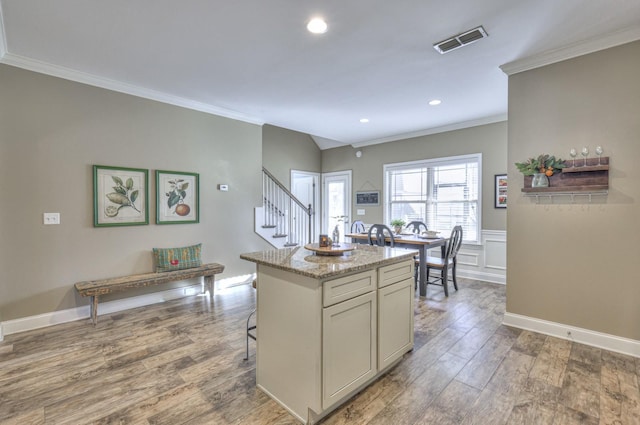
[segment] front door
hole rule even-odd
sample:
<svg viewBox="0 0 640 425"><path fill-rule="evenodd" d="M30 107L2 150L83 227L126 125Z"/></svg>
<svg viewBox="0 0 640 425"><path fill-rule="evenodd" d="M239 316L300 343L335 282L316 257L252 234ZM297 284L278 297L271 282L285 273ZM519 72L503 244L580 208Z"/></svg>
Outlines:
<svg viewBox="0 0 640 425"><path fill-rule="evenodd" d="M351 178L352 174L351 170L336 172L322 174L323 188L323 218L322 222L321 233L325 233L331 237L334 229L337 224L340 234L340 243L345 241L344 235L350 230L351 216Z"/></svg>

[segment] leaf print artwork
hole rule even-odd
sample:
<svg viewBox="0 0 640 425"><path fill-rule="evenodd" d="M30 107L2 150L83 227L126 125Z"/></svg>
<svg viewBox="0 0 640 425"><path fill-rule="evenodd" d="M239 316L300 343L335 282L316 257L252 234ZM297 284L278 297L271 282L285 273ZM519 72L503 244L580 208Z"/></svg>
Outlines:
<svg viewBox="0 0 640 425"><path fill-rule="evenodd" d="M199 174L188 172L176 171L156 170L156 224L176 224L199 223Z"/></svg>
<svg viewBox="0 0 640 425"><path fill-rule="evenodd" d="M132 208L139 213L142 213L135 204L138 197L139 192L137 189L133 191L134 185L134 180L130 177L124 182L119 176L111 176L113 181L116 184L113 187L114 192L108 193L105 195L108 200L115 205L107 205L105 208L105 215L108 217L116 217L122 208L128 207Z"/></svg>
<svg viewBox="0 0 640 425"><path fill-rule="evenodd" d="M145 225L149 222L148 187L148 170L133 168L93 165L93 197L94 227Z"/></svg>
<svg viewBox="0 0 640 425"><path fill-rule="evenodd" d="M170 192L164 193L167 197L167 205L170 211L173 207L172 213L181 216L186 216L190 213L191 209L189 205L184 202L187 195L186 190L190 184L183 179L176 179L174 180L168 180Z"/></svg>

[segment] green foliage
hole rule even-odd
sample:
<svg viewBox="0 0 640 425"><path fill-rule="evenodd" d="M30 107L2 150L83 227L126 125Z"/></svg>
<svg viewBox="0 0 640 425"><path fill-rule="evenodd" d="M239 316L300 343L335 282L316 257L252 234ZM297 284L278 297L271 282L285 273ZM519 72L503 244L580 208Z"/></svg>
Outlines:
<svg viewBox="0 0 640 425"><path fill-rule="evenodd" d="M119 176L112 176L112 179L116 185L112 187L114 191L105 195L108 200L113 203L119 205L118 207L111 205L107 205L105 208L105 214L109 217L116 217L121 208L130 207L139 212L140 212L134 203L138 197L139 191L137 190L132 190L134 187L134 182L132 178L128 178L125 183Z"/></svg>
<svg viewBox="0 0 640 425"><path fill-rule="evenodd" d="M401 227L405 225L407 223L402 219L395 219L390 222L391 226L396 227L396 226Z"/></svg>
<svg viewBox="0 0 640 425"><path fill-rule="evenodd" d="M543 154L535 158L530 158L525 162L515 164L519 171L523 173L523 175L528 176L538 173L545 173L550 170L552 174L560 171L566 166L563 160L552 155Z"/></svg>
<svg viewBox="0 0 640 425"><path fill-rule="evenodd" d="M168 196L167 203L169 210L180 203L183 203L187 195L186 190L189 184L189 183L184 181L184 179L177 179L175 180L169 180L168 182L170 185L170 192L166 193L167 198Z"/></svg>

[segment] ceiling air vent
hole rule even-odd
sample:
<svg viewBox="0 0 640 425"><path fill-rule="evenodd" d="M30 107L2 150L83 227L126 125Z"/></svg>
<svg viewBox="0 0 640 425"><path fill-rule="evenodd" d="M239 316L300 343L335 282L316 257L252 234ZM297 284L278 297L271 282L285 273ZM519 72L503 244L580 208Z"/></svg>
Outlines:
<svg viewBox="0 0 640 425"><path fill-rule="evenodd" d="M434 47L439 53L443 54L479 40L488 36L487 32L486 32L482 26L470 30L452 37L435 44L434 43Z"/></svg>

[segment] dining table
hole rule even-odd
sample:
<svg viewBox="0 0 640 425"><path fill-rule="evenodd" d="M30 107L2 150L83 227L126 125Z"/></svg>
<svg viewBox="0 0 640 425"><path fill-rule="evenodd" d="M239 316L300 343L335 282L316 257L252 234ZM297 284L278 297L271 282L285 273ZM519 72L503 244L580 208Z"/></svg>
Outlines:
<svg viewBox="0 0 640 425"><path fill-rule="evenodd" d="M394 233L394 247L414 249L419 251L419 294L422 298L426 296L427 288L426 266L427 250L434 248L441 247L443 258L445 253L445 247L447 239L443 237L438 237L430 238L425 236L412 233L402 233L398 235ZM351 233L345 234L345 237L349 237L353 243L368 244L368 233L364 232L360 233ZM384 241L390 245L392 239L387 236Z"/></svg>

